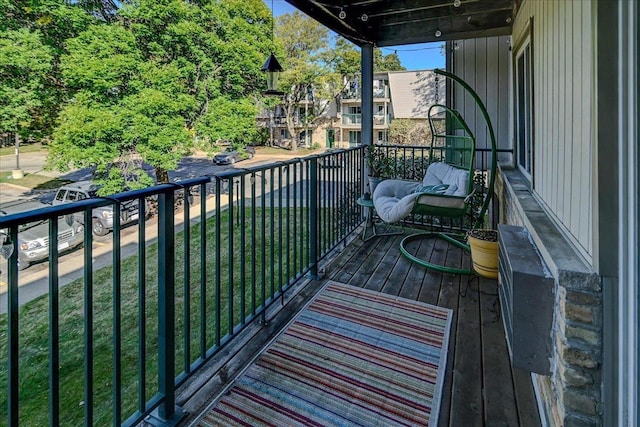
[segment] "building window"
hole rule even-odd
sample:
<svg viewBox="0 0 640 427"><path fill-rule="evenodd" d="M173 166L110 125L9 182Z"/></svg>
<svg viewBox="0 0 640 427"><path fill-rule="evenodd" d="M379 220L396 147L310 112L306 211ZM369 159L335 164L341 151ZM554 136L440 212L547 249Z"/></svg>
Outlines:
<svg viewBox="0 0 640 427"><path fill-rule="evenodd" d="M361 145L362 143L362 138L361 131L349 131L349 145L352 146Z"/></svg>
<svg viewBox="0 0 640 427"><path fill-rule="evenodd" d="M520 45L515 54L516 105L515 111L516 115L515 119L516 139L516 152L517 166L530 180L532 175L533 159L533 140L532 136L533 120L533 115L532 92L533 87L532 74L533 69L531 60L532 58L532 49L530 40L530 36L527 36Z"/></svg>

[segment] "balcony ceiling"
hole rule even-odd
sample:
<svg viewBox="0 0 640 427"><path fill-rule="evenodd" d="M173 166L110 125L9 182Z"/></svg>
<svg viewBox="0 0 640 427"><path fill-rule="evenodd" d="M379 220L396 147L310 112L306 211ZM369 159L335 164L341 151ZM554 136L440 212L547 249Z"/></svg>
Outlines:
<svg viewBox="0 0 640 427"><path fill-rule="evenodd" d="M458 40L511 34L511 28L517 7L523 0L461 0L458 8L454 4L454 0L285 0L325 26L359 46L369 43L379 47L451 40ZM436 36L438 29L442 35Z"/></svg>

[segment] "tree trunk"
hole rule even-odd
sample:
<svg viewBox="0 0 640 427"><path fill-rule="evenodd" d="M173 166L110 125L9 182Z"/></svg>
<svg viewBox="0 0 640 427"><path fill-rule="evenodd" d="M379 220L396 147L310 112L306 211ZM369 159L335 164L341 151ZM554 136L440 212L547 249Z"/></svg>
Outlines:
<svg viewBox="0 0 640 427"><path fill-rule="evenodd" d="M297 152L297 135L295 129L294 116L294 112L293 108L289 108L287 112L287 116L286 120L287 122L287 128L290 135L290 148L292 152Z"/></svg>
<svg viewBox="0 0 640 427"><path fill-rule="evenodd" d="M156 175L156 179L158 184L169 183L169 178L168 171L163 168L159 167L156 167L155 170Z"/></svg>

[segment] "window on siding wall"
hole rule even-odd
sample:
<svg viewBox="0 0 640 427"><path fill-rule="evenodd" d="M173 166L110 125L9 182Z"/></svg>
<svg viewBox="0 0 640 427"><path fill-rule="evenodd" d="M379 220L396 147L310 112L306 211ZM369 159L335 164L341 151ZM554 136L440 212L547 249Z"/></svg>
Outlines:
<svg viewBox="0 0 640 427"><path fill-rule="evenodd" d="M532 79L531 46L528 38L516 53L516 116L517 142L516 146L517 152L517 163L519 168L530 178L532 173L533 155L532 126Z"/></svg>

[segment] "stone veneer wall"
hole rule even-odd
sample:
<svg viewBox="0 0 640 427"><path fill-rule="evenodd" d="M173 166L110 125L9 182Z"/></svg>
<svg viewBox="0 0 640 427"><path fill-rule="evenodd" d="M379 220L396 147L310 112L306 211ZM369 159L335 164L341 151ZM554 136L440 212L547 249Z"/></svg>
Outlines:
<svg viewBox="0 0 640 427"><path fill-rule="evenodd" d="M602 426L601 388L602 378L602 295L600 278L583 259L550 218L531 193L520 173L512 169L501 169L497 179L495 193L500 203L500 222L526 227L555 279L555 299L553 337L555 343L551 377L534 375L533 380L537 383L538 397L544 407L541 417L553 426Z"/></svg>

